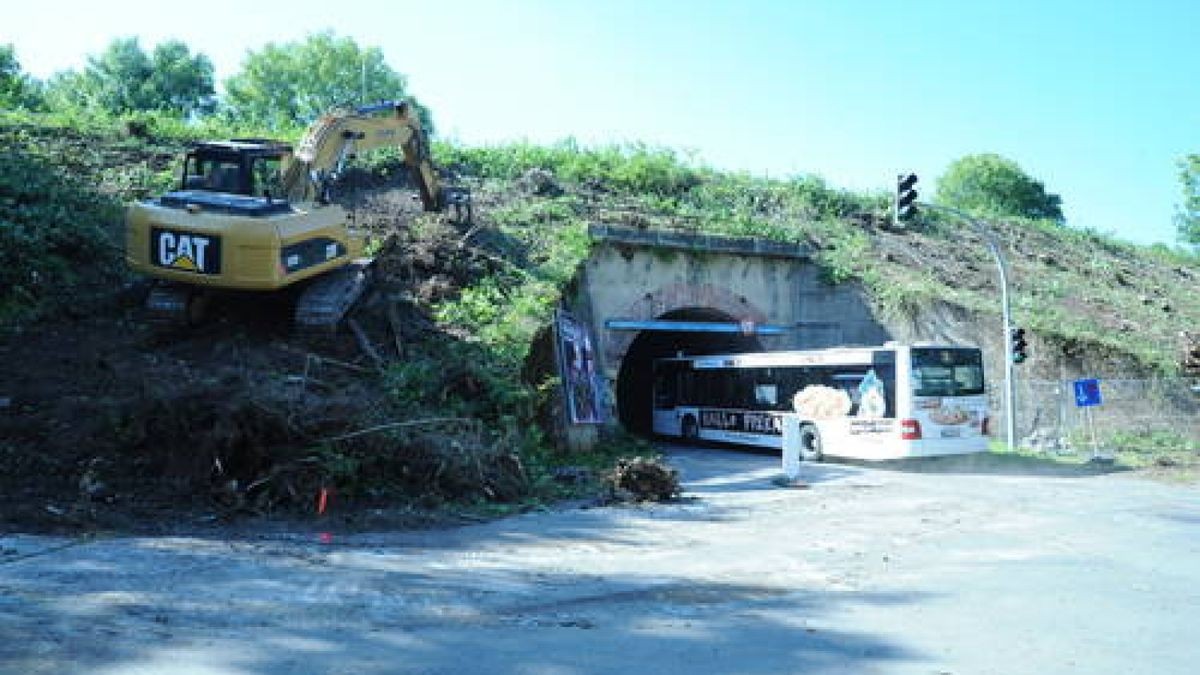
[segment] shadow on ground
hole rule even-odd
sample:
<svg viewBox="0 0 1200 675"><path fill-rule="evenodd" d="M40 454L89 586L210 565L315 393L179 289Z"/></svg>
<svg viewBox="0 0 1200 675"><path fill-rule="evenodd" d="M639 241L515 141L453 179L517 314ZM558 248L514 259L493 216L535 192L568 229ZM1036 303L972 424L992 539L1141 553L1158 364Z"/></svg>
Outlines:
<svg viewBox="0 0 1200 675"><path fill-rule="evenodd" d="M1022 476L1090 477L1130 471L1128 467L1109 462L1066 463L1054 459L1007 453L985 453L867 462L844 460L839 461L848 465L911 473Z"/></svg>
<svg viewBox="0 0 1200 675"><path fill-rule="evenodd" d="M7 639L0 647L0 671L81 673L172 672L181 667L204 673L427 673L634 672L849 673L868 672L925 656L872 634L822 628L844 602L898 607L926 600L913 593L842 593L627 574L600 579L586 575L545 573L516 567L449 565L437 558L415 565L404 550L361 551L332 555L309 546L263 551L220 540L145 539L101 542L56 553L35 565L32 558L0 568L0 627ZM141 561L131 568L115 554L122 550Z"/></svg>

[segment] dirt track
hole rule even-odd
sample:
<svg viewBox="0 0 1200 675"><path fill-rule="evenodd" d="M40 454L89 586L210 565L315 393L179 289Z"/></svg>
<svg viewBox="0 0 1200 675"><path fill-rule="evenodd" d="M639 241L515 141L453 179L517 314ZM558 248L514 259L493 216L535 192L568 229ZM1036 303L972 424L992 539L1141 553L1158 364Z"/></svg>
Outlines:
<svg viewBox="0 0 1200 675"><path fill-rule="evenodd" d="M1200 619L1200 494L1196 487L1170 487L1121 474L1017 475L1030 467L997 461L928 463L912 467L808 466L811 490L777 488L778 459L718 450L675 450L672 461L683 470L688 493L682 503L643 507L557 510L452 530L344 534L331 522L283 531L82 540L20 536L0 539L0 672L113 673L460 673L712 672L775 673L1190 673L1200 656L1193 629Z"/></svg>

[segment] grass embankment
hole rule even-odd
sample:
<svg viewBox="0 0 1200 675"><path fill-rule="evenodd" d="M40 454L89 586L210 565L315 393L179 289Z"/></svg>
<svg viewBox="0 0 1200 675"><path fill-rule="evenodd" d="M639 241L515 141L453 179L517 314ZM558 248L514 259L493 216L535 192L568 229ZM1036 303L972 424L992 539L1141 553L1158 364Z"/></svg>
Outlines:
<svg viewBox="0 0 1200 675"><path fill-rule="evenodd" d="M437 161L475 184L490 243L513 264L505 279L484 278L462 299L466 306L444 308L447 320L472 323L500 342L507 330L521 343L530 331L499 325L480 306L498 299L497 281L522 283L506 297L518 301L517 315L543 324L544 310L587 253L586 223L604 221L812 244L828 281L862 280L881 311L903 313L930 301L949 302L978 313L996 313L994 267L979 237L966 225L934 219L898 237L881 237L889 206L888 196L832 189L817 176L773 179L701 168L673 151L639 146L586 148L566 142L550 146L523 144L473 148L437 143ZM1014 220L993 225L1012 265L1014 318L1038 337L1066 346L1094 346L1164 376L1176 372L1178 330L1200 323L1200 265L1195 256L1161 247L1138 247L1101 234L1042 221ZM55 229L76 226L71 217L84 212L80 230L113 220L111 206L159 192L173 182L177 152L191 139L266 134L261 130L226 128L214 122L198 126L152 115L118 121L23 115L0 118L0 138L10 149L0 180L6 180L5 220L22 225L18 236L8 238L0 253L22 252L50 260L63 255ZM384 152L366 161L368 168L385 173L399 170L397 154ZM49 173L65 187L19 191L31 175ZM111 207L105 212L59 204L72 199ZM289 130L282 136L295 139L301 130ZM43 164L26 167L29 156Z"/></svg>
<svg viewBox="0 0 1200 675"><path fill-rule="evenodd" d="M564 192L549 190L543 197L508 204L496 219L517 228L533 223L571 222L572 217L653 227L680 227L708 233L758 237L812 245L829 282L863 281L880 312L906 314L930 302L947 302L981 314L998 314L994 265L980 237L968 225L934 217L898 236L883 232L890 201L885 193L855 193L831 188L815 175L775 180L697 167L669 151L639 147L588 149L564 143L549 147L520 144L488 148L439 147L442 161L503 192L534 171L546 172ZM1047 344L1069 350L1089 348L1157 374L1176 374L1178 331L1200 322L1200 296L1193 291L1200 280L1200 262L1194 255L1160 246L1142 248L1093 231L1062 226L1051 222L1015 219L991 224L1012 268L1013 309L1015 320Z"/></svg>

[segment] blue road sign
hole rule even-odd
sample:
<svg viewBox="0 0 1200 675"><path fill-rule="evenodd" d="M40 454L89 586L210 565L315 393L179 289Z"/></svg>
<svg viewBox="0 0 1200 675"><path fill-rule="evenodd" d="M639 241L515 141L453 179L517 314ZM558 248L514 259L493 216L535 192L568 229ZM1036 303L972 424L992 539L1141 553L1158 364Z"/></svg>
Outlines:
<svg viewBox="0 0 1200 675"><path fill-rule="evenodd" d="M1077 380L1074 383L1075 398L1077 407L1088 407L1097 406L1102 404L1102 398L1099 380L1094 378Z"/></svg>

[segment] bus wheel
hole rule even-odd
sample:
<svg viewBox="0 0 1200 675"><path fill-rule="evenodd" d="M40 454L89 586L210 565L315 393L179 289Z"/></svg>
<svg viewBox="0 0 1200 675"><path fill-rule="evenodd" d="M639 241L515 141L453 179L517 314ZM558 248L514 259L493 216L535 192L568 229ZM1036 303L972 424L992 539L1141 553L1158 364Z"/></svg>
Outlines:
<svg viewBox="0 0 1200 675"><path fill-rule="evenodd" d="M698 429L698 425L695 418L691 416L688 416L683 419L681 431L683 439L690 441L697 441L699 436Z"/></svg>
<svg viewBox="0 0 1200 675"><path fill-rule="evenodd" d="M823 456L822 446L819 432L815 426L810 424L805 424L800 427L799 434L800 447L799 451L800 457L803 461L815 462L821 460Z"/></svg>

